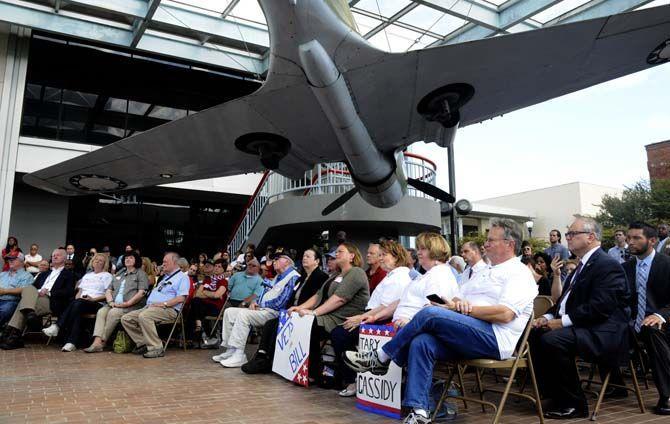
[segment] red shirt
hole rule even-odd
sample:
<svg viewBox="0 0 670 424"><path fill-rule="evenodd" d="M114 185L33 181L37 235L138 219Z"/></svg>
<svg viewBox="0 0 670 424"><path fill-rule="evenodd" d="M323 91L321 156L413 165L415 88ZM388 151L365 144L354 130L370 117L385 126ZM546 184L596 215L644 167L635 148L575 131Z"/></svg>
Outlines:
<svg viewBox="0 0 670 424"><path fill-rule="evenodd" d="M381 266L379 266L374 274L370 274L371 269L368 269L366 272L369 282L369 289L371 295L373 291L386 276L388 271L383 270Z"/></svg>
<svg viewBox="0 0 670 424"><path fill-rule="evenodd" d="M206 298L202 299L204 302L214 304L218 309L222 308L226 301L228 296L228 281L223 274L219 275L212 275L211 278L206 278L203 284L203 289L211 292L215 292L222 286L226 287L226 291L221 299Z"/></svg>

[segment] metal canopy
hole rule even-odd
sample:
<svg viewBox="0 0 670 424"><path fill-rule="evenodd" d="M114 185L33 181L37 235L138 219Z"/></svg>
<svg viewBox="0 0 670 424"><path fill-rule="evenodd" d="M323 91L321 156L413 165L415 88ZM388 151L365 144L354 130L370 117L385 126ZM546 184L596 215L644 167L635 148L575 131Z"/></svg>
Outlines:
<svg viewBox="0 0 670 424"><path fill-rule="evenodd" d="M269 41L265 18L256 0L0 0L0 21L44 31L178 58L260 76L267 70ZM375 46L383 50L399 52L443 44L451 44L593 18L640 8L669 4L669 0L348 0L360 33Z"/></svg>

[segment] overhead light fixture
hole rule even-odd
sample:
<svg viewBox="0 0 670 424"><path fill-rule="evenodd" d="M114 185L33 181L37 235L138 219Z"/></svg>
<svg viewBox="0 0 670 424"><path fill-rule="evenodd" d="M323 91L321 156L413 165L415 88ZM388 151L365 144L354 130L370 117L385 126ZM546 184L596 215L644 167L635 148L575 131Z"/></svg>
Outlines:
<svg viewBox="0 0 670 424"><path fill-rule="evenodd" d="M173 177L173 175L168 173L164 173L160 174L160 177L165 179L169 179Z"/></svg>
<svg viewBox="0 0 670 424"><path fill-rule="evenodd" d="M122 190L128 187L126 183L114 177L94 174L80 174L70 178L69 181L71 185L82 191L96 192L113 191Z"/></svg>

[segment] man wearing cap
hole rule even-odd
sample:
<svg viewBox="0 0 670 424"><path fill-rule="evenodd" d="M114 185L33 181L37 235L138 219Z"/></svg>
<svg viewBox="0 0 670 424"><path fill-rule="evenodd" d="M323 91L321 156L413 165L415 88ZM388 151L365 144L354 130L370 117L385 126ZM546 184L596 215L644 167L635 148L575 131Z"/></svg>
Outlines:
<svg viewBox="0 0 670 424"><path fill-rule="evenodd" d="M179 255L173 252L167 252L164 257L162 263L164 275L151 292L144 308L127 313L122 317L121 322L125 330L137 346L133 353L142 354L144 358L156 358L164 356L163 344L156 329L156 324L167 323L172 323L176 320L181 309L189 294L190 288L189 277L178 267Z"/></svg>
<svg viewBox="0 0 670 424"><path fill-rule="evenodd" d="M257 302L253 301L248 308L229 308L225 310L223 319L222 340L221 346L227 349L222 353L211 358L225 367L240 367L246 363L247 359L244 350L251 326L262 326L266 322L278 316L281 309L285 309L293 294L296 281L300 278L300 274L295 270L293 260L285 253L276 253L274 259L274 267L277 273L272 286L266 289Z"/></svg>
<svg viewBox="0 0 670 424"><path fill-rule="evenodd" d="M24 255L20 252L14 252L4 257L4 260L9 263L9 270L4 272L0 273L0 327L6 323L12 316L20 299L21 292L23 288L31 285L33 278L31 274L24 269Z"/></svg>
<svg viewBox="0 0 670 424"><path fill-rule="evenodd" d="M54 250L52 254L52 266L50 270L39 274L31 285L24 287L21 292L21 298L8 324L6 334L0 348L4 350L23 348L22 333L28 322L38 317L48 314L59 316L67 307L74 297L74 272L65 268L66 253L65 249L60 248Z"/></svg>

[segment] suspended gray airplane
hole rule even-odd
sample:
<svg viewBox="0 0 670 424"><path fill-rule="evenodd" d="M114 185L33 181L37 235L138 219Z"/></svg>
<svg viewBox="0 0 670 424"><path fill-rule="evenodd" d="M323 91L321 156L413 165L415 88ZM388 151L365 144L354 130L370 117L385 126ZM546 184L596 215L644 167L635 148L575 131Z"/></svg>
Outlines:
<svg viewBox="0 0 670 424"><path fill-rule="evenodd" d="M343 0L259 0L268 24L271 45L269 70L264 84L254 93L155 128L84 155L24 176L26 183L57 194L76 195L123 190L172 182L209 178L272 169L285 176L296 179L318 162L346 162L356 187L323 210L324 215L333 211L357 193L370 204L381 208L395 205L406 193L408 184L450 204L454 199L450 194L419 180L406 179L398 162L399 152L416 141L434 142L444 147L452 141L457 129L666 62L670 59L670 5L581 22L469 42L395 54L377 50L356 32L348 8L343 7Z"/></svg>

